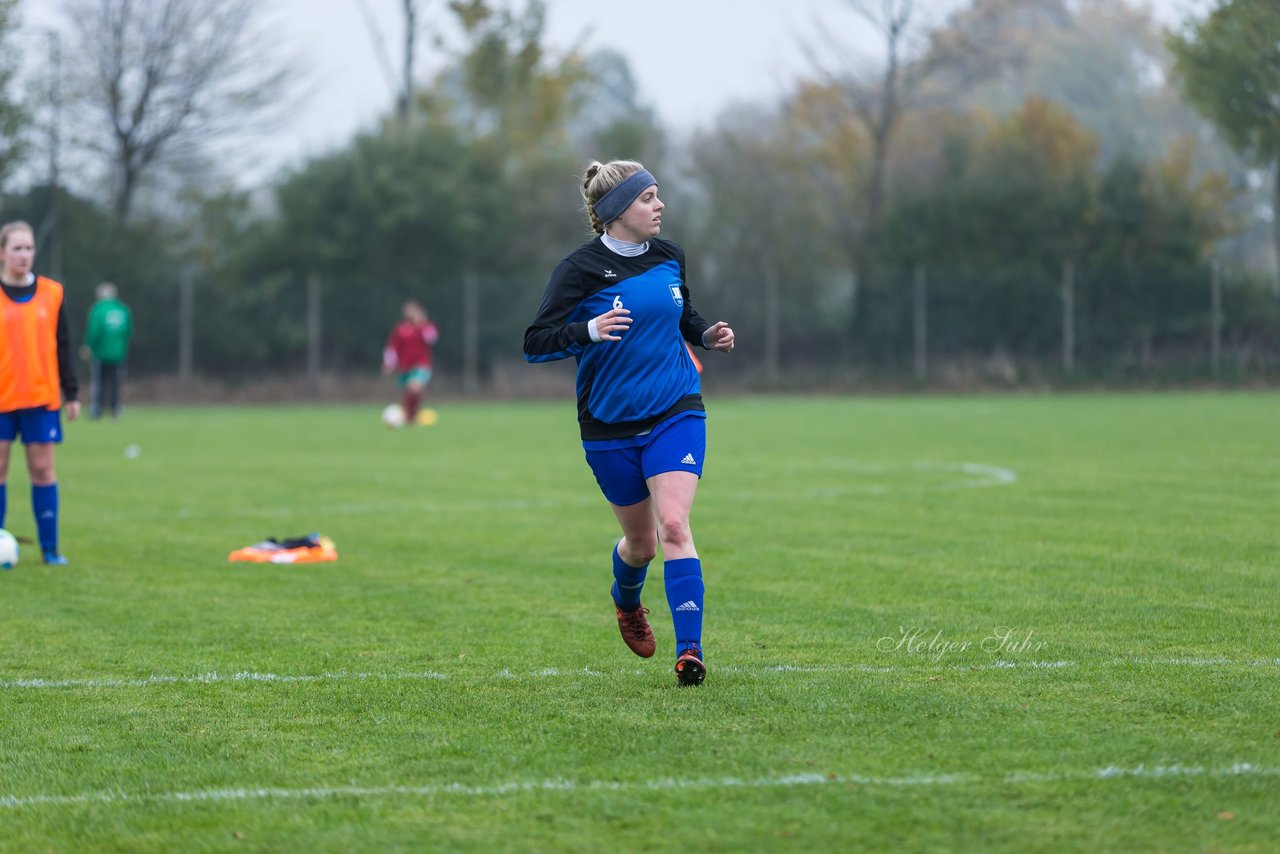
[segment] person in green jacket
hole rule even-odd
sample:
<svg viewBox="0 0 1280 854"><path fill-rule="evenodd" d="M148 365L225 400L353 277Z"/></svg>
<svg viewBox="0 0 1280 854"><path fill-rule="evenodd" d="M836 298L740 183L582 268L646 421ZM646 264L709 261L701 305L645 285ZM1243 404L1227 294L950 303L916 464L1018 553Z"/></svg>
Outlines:
<svg viewBox="0 0 1280 854"><path fill-rule="evenodd" d="M125 362L133 328L131 310L117 298L116 285L103 281L95 290L96 301L90 311L82 356L91 361L91 417L98 420L106 408L113 418L119 417L121 410L121 390L125 377Z"/></svg>

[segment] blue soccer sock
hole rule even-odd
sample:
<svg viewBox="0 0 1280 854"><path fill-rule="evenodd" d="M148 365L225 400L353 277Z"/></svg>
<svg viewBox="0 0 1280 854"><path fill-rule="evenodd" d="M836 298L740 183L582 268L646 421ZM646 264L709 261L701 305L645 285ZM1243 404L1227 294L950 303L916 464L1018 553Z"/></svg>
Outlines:
<svg viewBox="0 0 1280 854"><path fill-rule="evenodd" d="M705 591L700 560L696 558L686 558L665 561L664 574L667 599L672 615L677 645L676 652L677 657L682 654L690 647L696 645L701 649L704 595Z"/></svg>
<svg viewBox="0 0 1280 854"><path fill-rule="evenodd" d="M0 529L4 529L4 524L7 508L7 487L6 483L0 483Z"/></svg>
<svg viewBox="0 0 1280 854"><path fill-rule="evenodd" d="M31 492L33 511L36 519L38 538L42 553L57 552L58 540L58 491L56 483L45 485L32 485Z"/></svg>
<svg viewBox="0 0 1280 854"><path fill-rule="evenodd" d="M630 612L641 605L641 593L647 574L648 562L638 568L628 564L620 557L616 544L612 556L615 581L612 590L613 599L619 609Z"/></svg>

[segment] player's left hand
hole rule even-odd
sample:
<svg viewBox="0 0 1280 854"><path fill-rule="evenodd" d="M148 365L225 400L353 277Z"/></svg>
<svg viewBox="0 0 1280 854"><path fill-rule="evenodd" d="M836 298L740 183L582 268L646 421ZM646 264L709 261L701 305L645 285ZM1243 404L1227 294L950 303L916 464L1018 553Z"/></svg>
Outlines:
<svg viewBox="0 0 1280 854"><path fill-rule="evenodd" d="M710 349L725 352L730 352L734 349L735 339L733 330L723 320L709 327L702 335L704 345Z"/></svg>
<svg viewBox="0 0 1280 854"><path fill-rule="evenodd" d="M64 407L68 422L76 421L80 414L81 404L77 401L67 401L64 405Z"/></svg>

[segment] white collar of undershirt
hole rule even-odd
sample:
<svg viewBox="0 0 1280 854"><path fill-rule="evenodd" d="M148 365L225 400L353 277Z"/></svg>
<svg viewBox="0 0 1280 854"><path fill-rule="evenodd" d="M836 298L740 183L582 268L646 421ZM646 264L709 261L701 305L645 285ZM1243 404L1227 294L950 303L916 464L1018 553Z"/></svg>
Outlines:
<svg viewBox="0 0 1280 854"><path fill-rule="evenodd" d="M606 247L616 254L627 257L633 257L646 253L649 247L648 241L639 244L623 241L615 238L606 233L601 233L601 240Z"/></svg>

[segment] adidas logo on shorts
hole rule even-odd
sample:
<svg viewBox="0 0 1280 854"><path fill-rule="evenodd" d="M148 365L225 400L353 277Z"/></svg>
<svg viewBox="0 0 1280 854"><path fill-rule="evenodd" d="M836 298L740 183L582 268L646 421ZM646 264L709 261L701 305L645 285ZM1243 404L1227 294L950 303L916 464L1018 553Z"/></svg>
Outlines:
<svg viewBox="0 0 1280 854"><path fill-rule="evenodd" d="M682 464L691 465L696 465L696 461L691 453L687 453L681 461Z"/></svg>

